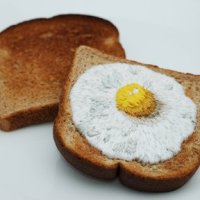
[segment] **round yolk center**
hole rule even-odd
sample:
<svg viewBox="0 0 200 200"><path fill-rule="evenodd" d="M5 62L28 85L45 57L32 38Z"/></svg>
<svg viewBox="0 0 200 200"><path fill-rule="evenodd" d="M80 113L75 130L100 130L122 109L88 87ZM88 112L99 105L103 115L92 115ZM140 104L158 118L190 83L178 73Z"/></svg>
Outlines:
<svg viewBox="0 0 200 200"><path fill-rule="evenodd" d="M119 110L123 111L132 116L137 117L142 117L150 115L155 109L156 107L156 101L153 94L148 90L136 83L132 83L124 86L120 88L119 89L116 94L116 105Z"/></svg>

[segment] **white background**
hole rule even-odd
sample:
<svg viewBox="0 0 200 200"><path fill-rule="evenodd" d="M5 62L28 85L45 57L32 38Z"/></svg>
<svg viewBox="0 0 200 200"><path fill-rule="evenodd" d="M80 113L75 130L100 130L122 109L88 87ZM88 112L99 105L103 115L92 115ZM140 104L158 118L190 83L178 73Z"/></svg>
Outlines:
<svg viewBox="0 0 200 200"><path fill-rule="evenodd" d="M117 26L120 32L120 37L128 58L144 62L158 65L163 67L191 73L200 74L200 1L196 0L140 0L136 1L132 0L54 0L0 0L0 30L19 22L38 17L48 17L59 14L72 13L79 13L99 16L110 20ZM139 192L132 190L120 185L118 181L107 182L95 179L87 176L74 169L61 157L54 144L52 133L52 123L33 126L8 133L0 132L0 199L5 200L45 200L62 199L103 200L112 199L116 200L127 199L189 199L199 199L200 193L200 170L193 177L185 186L178 190L170 193L152 194Z"/></svg>

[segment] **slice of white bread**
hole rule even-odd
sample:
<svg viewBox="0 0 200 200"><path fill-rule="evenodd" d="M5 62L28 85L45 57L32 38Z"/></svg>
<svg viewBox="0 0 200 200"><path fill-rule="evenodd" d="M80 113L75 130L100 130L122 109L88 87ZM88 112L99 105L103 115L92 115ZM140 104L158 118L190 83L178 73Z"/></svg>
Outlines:
<svg viewBox="0 0 200 200"><path fill-rule="evenodd" d="M119 41L119 33L117 29L111 22L97 17L82 15L62 15L47 19L36 19L28 21L12 26L0 33L0 118L0 128L7 131L22 127L31 124L40 123L53 120L57 114L59 99L63 82L72 64L75 50L78 46L83 45L91 46L109 54L121 57L125 57L124 51Z"/></svg>
<svg viewBox="0 0 200 200"><path fill-rule="evenodd" d="M199 93L200 89L199 83L200 79L199 75L186 74L156 67L157 66L143 64L133 61L131 61L110 56L88 47L82 46L76 51L76 55L73 66L69 75L69 77L65 83L59 109L58 115L54 123L54 137L57 147L63 156L76 168L88 174L99 178L108 179L112 179L118 176L120 180L123 184L138 190L156 192L170 191L179 188L189 180L198 168L200 163L200 132L199 128L200 122L200 115L198 111L196 131L182 144L181 150L177 155L170 159L161 163L152 165L148 164L142 164L136 161L128 161L112 159L105 156L98 150L91 146L83 136L78 131L73 123L71 109L69 99L69 95L70 91L80 74L84 73L84 71L94 66L92 65L119 62L141 65L153 70L173 77L184 86L185 92L197 105L199 110L200 104L200 97Z"/></svg>

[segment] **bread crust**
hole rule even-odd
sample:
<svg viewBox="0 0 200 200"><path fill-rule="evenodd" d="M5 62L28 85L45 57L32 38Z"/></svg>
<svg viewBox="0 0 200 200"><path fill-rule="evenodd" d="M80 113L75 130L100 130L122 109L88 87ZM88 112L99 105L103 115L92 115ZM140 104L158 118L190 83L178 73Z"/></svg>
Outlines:
<svg viewBox="0 0 200 200"><path fill-rule="evenodd" d="M79 46L84 44L116 56L125 57L125 52L119 41L119 33L116 27L110 21L96 17L84 15L72 14L67 15L61 15L50 18L35 19L27 21L11 26L0 33L0 86L1 90L0 99L0 130L8 131L23 127L28 125L41 123L51 121L55 118L58 108L59 99L63 82L69 71L73 60L75 49Z"/></svg>
<svg viewBox="0 0 200 200"><path fill-rule="evenodd" d="M74 60L74 66L78 66L78 68L73 67L65 84L61 99L58 115L54 123L54 139L59 150L66 160L67 160L76 168L92 176L105 179L112 179L118 177L122 184L137 190L152 192L165 192L174 190L182 186L189 180L199 167L200 161L200 133L198 129L185 141L183 142L181 150L176 156L166 161L153 165L147 164L145 165L136 161L127 161L108 158L95 148L90 145L87 141L78 131L73 123L71 116L71 110L69 104L69 93L72 86L78 77L78 75L82 73L93 65L100 64L118 62L134 64L138 64L159 72L175 77L177 81L181 83L185 89L186 94L192 98L199 107L200 100L198 96L195 92L197 86L195 85L200 79L199 75L186 74L169 70L159 68L156 66L139 63L135 61L130 61L106 55L96 50L82 46L77 50L75 59ZM197 117L199 118L199 112Z"/></svg>
<svg viewBox="0 0 200 200"><path fill-rule="evenodd" d="M197 165L196 169L195 169L188 174L184 176L180 177L175 177L167 179L160 179L146 178L142 176L140 176L136 174L129 173L126 169L127 168L121 168L120 170L119 179L121 183L129 187L140 191L157 192L167 192L175 190L179 188L185 184L192 176L196 171L198 167Z"/></svg>
<svg viewBox="0 0 200 200"><path fill-rule="evenodd" d="M83 157L76 153L76 151L67 147L63 142L63 140L62 138L57 131L58 129L56 126L56 124L59 124L59 122L57 122L55 123L54 130L54 140L59 150L67 161L73 165L76 168L89 175L91 175L95 177L107 180L112 179L114 179L117 175L117 165L109 166L102 166L101 164L94 162L93 162L89 159L84 159Z"/></svg>
<svg viewBox="0 0 200 200"><path fill-rule="evenodd" d="M0 129L4 130L5 131L11 131L16 129L21 128L28 125L33 125L35 124L49 122L54 120L57 114L58 110L58 105L56 104L48 104L50 105L41 106L24 110L21 110L17 112L11 114L7 116L4 116L3 119L0 119Z"/></svg>

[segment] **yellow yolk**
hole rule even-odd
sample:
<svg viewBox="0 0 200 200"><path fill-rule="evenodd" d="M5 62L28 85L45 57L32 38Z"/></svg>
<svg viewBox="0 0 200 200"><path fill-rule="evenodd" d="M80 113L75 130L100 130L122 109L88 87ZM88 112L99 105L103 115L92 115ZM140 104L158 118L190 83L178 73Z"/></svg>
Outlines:
<svg viewBox="0 0 200 200"><path fill-rule="evenodd" d="M150 115L155 109L156 107L156 101L153 94L148 90L136 83L132 83L124 86L119 89L116 94L116 105L119 110L123 111L132 116L137 117L141 117Z"/></svg>

